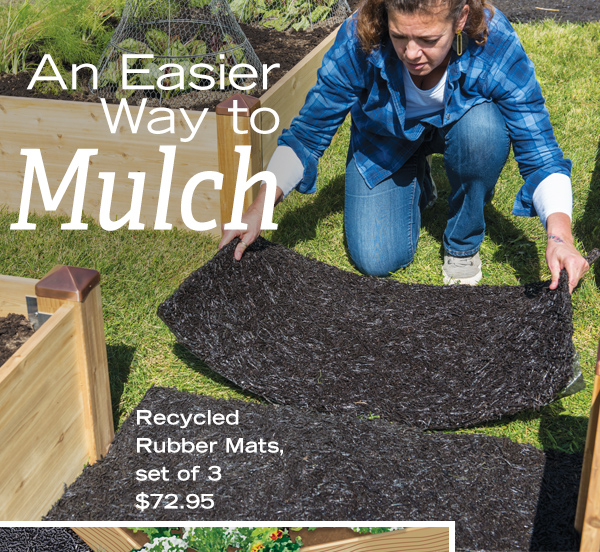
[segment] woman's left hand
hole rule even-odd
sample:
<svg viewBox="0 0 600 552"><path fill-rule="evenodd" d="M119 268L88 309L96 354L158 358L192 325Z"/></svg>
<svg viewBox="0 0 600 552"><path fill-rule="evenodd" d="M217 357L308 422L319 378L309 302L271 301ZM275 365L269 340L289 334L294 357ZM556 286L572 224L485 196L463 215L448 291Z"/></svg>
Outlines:
<svg viewBox="0 0 600 552"><path fill-rule="evenodd" d="M571 224L570 217L563 213L554 213L548 216L547 223L547 237L546 260L552 276L552 280L550 285L550 289L556 289L558 285L561 269L565 268L569 276L569 292L571 293L581 279L589 269L589 265L579 252L574 246L573 239L571 232Z"/></svg>

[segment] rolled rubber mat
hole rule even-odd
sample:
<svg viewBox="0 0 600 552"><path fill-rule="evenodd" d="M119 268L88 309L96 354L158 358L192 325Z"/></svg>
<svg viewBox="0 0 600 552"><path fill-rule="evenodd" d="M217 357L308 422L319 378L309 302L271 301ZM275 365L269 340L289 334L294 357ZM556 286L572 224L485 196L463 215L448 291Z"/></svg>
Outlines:
<svg viewBox="0 0 600 552"><path fill-rule="evenodd" d="M68 528L55 527L57 528L41 527L28 528L20 527L0 527L0 552L92 552L92 550L78 535Z"/></svg>
<svg viewBox="0 0 600 552"><path fill-rule="evenodd" d="M51 510L45 520L198 521L249 521L272 520L319 521L456 520L457 548L475 550L569 550L577 550L573 523L581 464L581 455L548 455L531 446L485 435L431 433L385 421L338 414L318 413L291 407L212 399L164 388L152 388L120 429L106 457L85 469ZM138 424L137 411L153 413L219 414L226 417L238 411L237 424L179 426ZM212 452L136 452L139 438L159 442L216 442ZM215 507L209 509L181 507L189 493L212 493ZM171 481L136 482L135 471L168 468ZM138 509L140 493L171 495L156 508ZM198 481L182 482L174 475L183 469L189 470L195 465L202 476ZM277 443L278 452L252 452L252 444L261 441ZM209 481L211 466L220 466L221 479ZM227 450L228 439L238 447L241 438L246 452Z"/></svg>
<svg viewBox="0 0 600 552"><path fill-rule="evenodd" d="M249 247L240 262L233 260L233 242L185 280L176 292L159 307L159 315L184 346L206 362L211 369L238 385L275 403L308 407L320 411L345 412L357 415L381 415L386 419L430 429L446 429L470 426L528 409L537 409L554 400L573 374L572 307L565 281L557 291L549 291L547 282L518 286L442 286L407 284L353 274L302 256L278 244L260 238Z"/></svg>

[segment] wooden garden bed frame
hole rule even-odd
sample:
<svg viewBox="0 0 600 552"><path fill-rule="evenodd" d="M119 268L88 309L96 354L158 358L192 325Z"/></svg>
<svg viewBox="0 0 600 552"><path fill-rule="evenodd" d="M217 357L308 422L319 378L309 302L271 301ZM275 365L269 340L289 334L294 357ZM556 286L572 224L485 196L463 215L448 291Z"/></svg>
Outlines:
<svg viewBox="0 0 600 552"><path fill-rule="evenodd" d="M600 344L599 342L592 395L592 399L584 453L584 458L576 516L575 527L581 535L581 552L600 552L600 409Z"/></svg>
<svg viewBox="0 0 600 552"><path fill-rule="evenodd" d="M183 116L175 109L177 134L152 135L146 126L150 118L143 119L138 134L132 134L127 123L122 120L117 134L111 135L102 104L0 96L0 158L0 206L5 205L12 211L20 210L26 160L20 149L31 148L41 150L50 189L55 193L78 148L98 149L98 155L91 158L84 202L84 212L98 221L103 185L97 174L103 171L116 173L111 213L113 220L126 214L131 206L132 181L128 177L129 172L145 172L144 196L140 220L147 229L154 228L164 159L158 148L164 144L176 145L175 165L168 204L167 221L176 227L186 228L181 215L181 197L185 185L194 174L204 171L218 171L224 175L223 190L214 191L212 182L201 183L195 191L192 212L198 222L216 221L216 228L210 232L217 236L221 234L221 224L231 219L239 157L234 150L236 145L252 145L252 152L248 178L264 170L276 146L277 137L298 113L304 102L307 93L316 81L316 74L325 53L334 41L336 30L263 95L258 100L238 94L231 96L249 105L247 117L240 117L239 128L248 131L251 112L261 107L273 109L280 118L279 129L270 134L255 133L237 134L233 131L232 114L226 111L231 99L222 103L215 112L208 112L195 138L189 142L179 141L189 135ZM29 212L45 213L40 190L34 178ZM56 212L70 216L75 186L73 181ZM259 113L256 119L260 129L272 128L274 120L270 113ZM252 201L258 188L257 184L246 195L246 207ZM201 112L185 111L195 125ZM113 120L119 106L108 105ZM140 108L130 106L135 119ZM153 109L146 106L144 118Z"/></svg>
<svg viewBox="0 0 600 552"><path fill-rule="evenodd" d="M49 317L41 326L0 368L0 521L39 520L62 494L65 487L78 477L86 463L93 463L106 453L114 435L98 271L69 267L56 267L41 281L0 275L0 317L12 313L27 315L36 311L38 320Z"/></svg>
<svg viewBox="0 0 600 552"><path fill-rule="evenodd" d="M450 550L450 527L411 527L388 533L363 536L324 544L302 547L299 552L375 552L439 552L446 552ZM142 547L148 540L145 534L135 533L124 528L112 527L91 528L85 527L74 527L72 528L94 551L111 552L129 552L133 549Z"/></svg>

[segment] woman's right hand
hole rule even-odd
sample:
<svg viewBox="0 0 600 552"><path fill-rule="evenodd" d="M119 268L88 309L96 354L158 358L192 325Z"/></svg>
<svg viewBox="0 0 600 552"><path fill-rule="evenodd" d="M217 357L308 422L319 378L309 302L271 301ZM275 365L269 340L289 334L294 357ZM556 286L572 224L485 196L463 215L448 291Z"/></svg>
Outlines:
<svg viewBox="0 0 600 552"><path fill-rule="evenodd" d="M221 249L235 238L239 237L240 241L237 245L234 252L234 257L237 261L241 260L243 254L248 246L255 241L261 232L261 226L267 186L262 185L256 198L244 214L241 219L248 227L244 230L223 230L222 238L218 246L219 250ZM275 205L283 199L283 191L277 186L275 197Z"/></svg>

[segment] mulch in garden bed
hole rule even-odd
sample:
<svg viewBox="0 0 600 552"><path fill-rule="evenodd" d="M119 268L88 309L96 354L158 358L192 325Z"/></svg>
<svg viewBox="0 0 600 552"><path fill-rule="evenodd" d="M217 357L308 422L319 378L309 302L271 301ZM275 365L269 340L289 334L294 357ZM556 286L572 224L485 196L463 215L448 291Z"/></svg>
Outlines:
<svg viewBox="0 0 600 552"><path fill-rule="evenodd" d="M479 550L577 550L577 538L573 528L582 455L546 454L535 447L485 435L430 433L378 420L359 419L353 416L315 413L285 406L278 407L238 401L225 401L162 388L151 388L137 408L157 414L180 413L193 414L211 412L226 415L239 410L239 425L195 426L184 429L173 426L136 424L136 411L123 423L106 458L85 469L46 516L47 521L69 520L186 521L254 521L272 519L329 521L350 520L455 520L458 549ZM135 452L139 437L159 441L217 441L212 454ZM234 441L276 441L282 453L235 453L226 451L226 439ZM215 506L208 510L179 508L187 493L213 493ZM158 508L137 509L139 493L177 494L176 509L163 508L173 498L165 496ZM172 481L136 482L136 469L167 468ZM189 469L199 465L201 477L198 482L179 482L176 475L180 469ZM207 480L210 466L221 466L222 478L216 482Z"/></svg>
<svg viewBox="0 0 600 552"><path fill-rule="evenodd" d="M260 238L249 247L241 261L233 260L234 241L188 278L171 297L159 307L159 315L185 347L207 363L210 368L239 386L276 403L309 407L316 410L382 416L387 419L430 429L466 427L528 409L537 409L555 399L573 375L572 306L565 279L557 291L548 290L549 281L520 286L441 286L409 284L357 275L305 257L281 245Z"/></svg>
<svg viewBox="0 0 600 552"><path fill-rule="evenodd" d="M265 28L256 28L241 24L242 29L246 34L261 62L270 65L279 63L282 67L269 73L269 87L274 84L318 45L337 25L332 25L325 27L316 28L311 31L291 31L281 32ZM600 20L600 1L592 0L496 0L491 3L502 11L512 22L531 22L546 19L555 19L561 22L588 22ZM89 102L99 102L101 98L89 92L87 82L81 82L77 91L73 92L64 91L60 95L46 94L26 89L34 73L21 73L17 75L0 74L0 95L26 97L32 97ZM213 111L219 101L209 104L191 104L186 108L200 110L207 106ZM360 4L360 0L353 0L348 3L353 11ZM114 100L106 100L110 103Z"/></svg>
<svg viewBox="0 0 600 552"><path fill-rule="evenodd" d="M0 527L0 552L92 552L91 548L76 534L68 528L47 528Z"/></svg>
<svg viewBox="0 0 600 552"><path fill-rule="evenodd" d="M338 24L315 28L311 31L293 31L279 32L271 29L251 27L247 25L241 25L242 29L247 36L262 64L273 65L279 63L281 67L269 72L269 87L271 87L328 36ZM100 97L90 92L88 81L91 74L82 70L77 92L64 91L57 95L41 93L35 90L26 90L33 76L33 72L26 72L15 75L9 74L0 74L0 96L30 97L100 103ZM212 112L221 100L217 100L211 103L191 104L185 108L200 110L208 106ZM119 103L119 101L107 99L107 103ZM259 89L259 95L265 92Z"/></svg>
<svg viewBox="0 0 600 552"><path fill-rule="evenodd" d="M12 313L5 317L0 317L0 367L4 364L35 331L25 316Z"/></svg>

